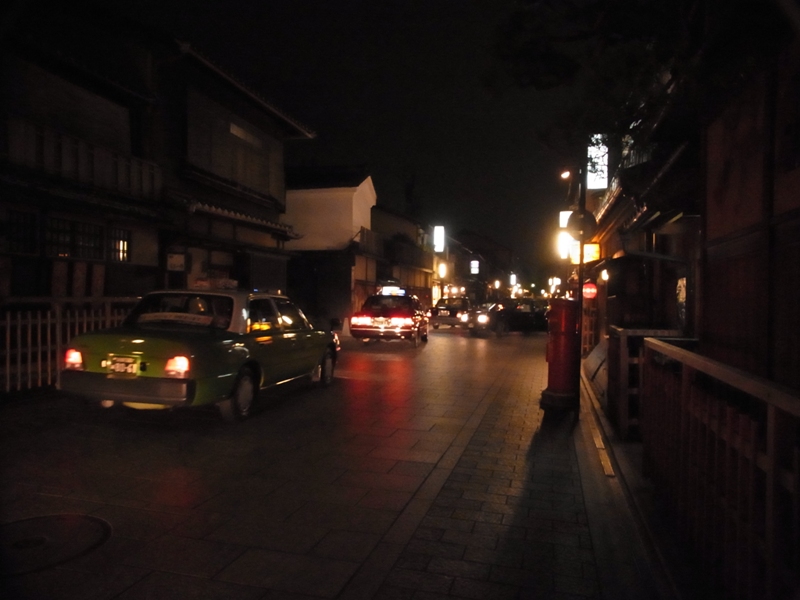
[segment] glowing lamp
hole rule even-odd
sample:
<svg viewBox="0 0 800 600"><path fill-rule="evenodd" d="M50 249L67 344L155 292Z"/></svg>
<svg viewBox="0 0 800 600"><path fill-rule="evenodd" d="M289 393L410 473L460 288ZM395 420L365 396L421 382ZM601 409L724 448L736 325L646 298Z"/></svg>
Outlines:
<svg viewBox="0 0 800 600"><path fill-rule="evenodd" d="M583 286L583 297L586 299L592 299L596 298L598 292L598 288L594 283L590 282L586 282Z"/></svg>
<svg viewBox="0 0 800 600"><path fill-rule="evenodd" d="M600 246L596 243L584 243L583 263L587 263L592 262L600 259ZM580 242L573 242L570 247L569 256L572 264L579 264L580 260Z"/></svg>

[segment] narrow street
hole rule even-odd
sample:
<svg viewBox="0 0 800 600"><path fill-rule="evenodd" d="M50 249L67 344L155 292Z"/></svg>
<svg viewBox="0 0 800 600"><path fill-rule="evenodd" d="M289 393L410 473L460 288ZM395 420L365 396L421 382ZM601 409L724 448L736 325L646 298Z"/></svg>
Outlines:
<svg viewBox="0 0 800 600"><path fill-rule="evenodd" d="M299 387L262 394L255 417L234 427L221 421L215 411L144 412L91 410L55 394L0 405L0 459L2 466L0 529L4 566L2 598L93 599L217 598L221 599L402 598L666 598L665 587L628 509L619 479L605 472L593 438L597 433L591 410L584 401L580 416L542 414L537 401L547 384L546 335L471 338L465 331L444 329L431 333L429 342L416 349L409 342L360 343L345 337L334 384L326 389Z"/></svg>

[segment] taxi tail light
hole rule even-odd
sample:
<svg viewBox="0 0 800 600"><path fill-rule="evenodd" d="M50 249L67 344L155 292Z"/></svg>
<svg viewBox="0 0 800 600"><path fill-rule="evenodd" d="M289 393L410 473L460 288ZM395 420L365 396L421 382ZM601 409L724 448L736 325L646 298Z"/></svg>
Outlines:
<svg viewBox="0 0 800 600"><path fill-rule="evenodd" d="M166 377L179 378L185 378L190 370L190 363L189 358L182 356L175 356L168 360L165 367L165 373Z"/></svg>
<svg viewBox="0 0 800 600"><path fill-rule="evenodd" d="M367 326L372 324L372 319L370 316L358 315L354 315L351 319L351 325L362 325Z"/></svg>
<svg viewBox="0 0 800 600"><path fill-rule="evenodd" d="M413 326L414 322L413 318L405 317L393 317L390 321L391 326L396 327Z"/></svg>
<svg viewBox="0 0 800 600"><path fill-rule="evenodd" d="M76 370L83 370L83 360L81 352L73 348L69 348L65 353L64 363L65 369Z"/></svg>

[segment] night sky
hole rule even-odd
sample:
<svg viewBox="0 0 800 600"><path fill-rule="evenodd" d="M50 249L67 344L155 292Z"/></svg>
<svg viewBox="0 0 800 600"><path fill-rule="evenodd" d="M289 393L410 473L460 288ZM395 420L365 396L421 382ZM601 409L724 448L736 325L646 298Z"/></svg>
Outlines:
<svg viewBox="0 0 800 600"><path fill-rule="evenodd" d="M250 0L154 0L130 1L114 0L110 4L130 16L171 31L236 75L289 115L317 133L317 139L291 142L287 149L287 165L367 165L377 188L379 205L402 212L405 208L404 183L412 179L423 222L444 225L453 233L465 227L511 247L524 263L555 260L554 238L558 211L563 208L566 188L559 178L561 161L537 141L536 132L553 117L553 107L564 101L566 91L545 93L509 88L501 93L486 85L492 74L491 42L498 20L510 11L511 0Z"/></svg>

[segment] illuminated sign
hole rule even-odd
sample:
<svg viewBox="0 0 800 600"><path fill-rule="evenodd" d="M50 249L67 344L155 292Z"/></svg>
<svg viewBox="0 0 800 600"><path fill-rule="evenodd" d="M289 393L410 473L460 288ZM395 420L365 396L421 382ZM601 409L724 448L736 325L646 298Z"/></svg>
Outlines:
<svg viewBox="0 0 800 600"><path fill-rule="evenodd" d="M473 259L470 263L470 273L473 274L478 274L479 272L479 261Z"/></svg>
<svg viewBox="0 0 800 600"><path fill-rule="evenodd" d="M587 263L592 262L600 259L600 249L599 244L595 243L584 243L583 263ZM571 264L579 264L580 260L580 244L576 240L570 247L570 258Z"/></svg>
<svg viewBox="0 0 800 600"><path fill-rule="evenodd" d="M587 171L587 189L606 189L608 186L608 148L603 142L603 136L595 134L592 138L592 142L587 151L588 160Z"/></svg>
<svg viewBox="0 0 800 600"><path fill-rule="evenodd" d="M445 248L445 231L443 226L434 226L434 251L438 253L439 252L443 252Z"/></svg>

